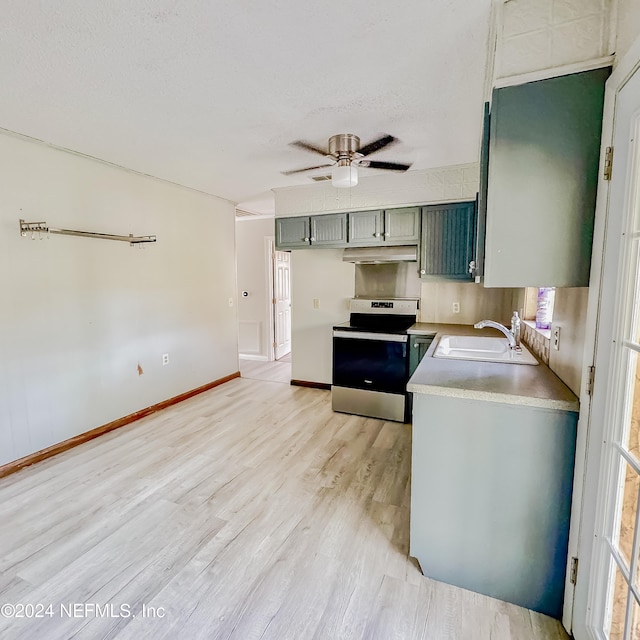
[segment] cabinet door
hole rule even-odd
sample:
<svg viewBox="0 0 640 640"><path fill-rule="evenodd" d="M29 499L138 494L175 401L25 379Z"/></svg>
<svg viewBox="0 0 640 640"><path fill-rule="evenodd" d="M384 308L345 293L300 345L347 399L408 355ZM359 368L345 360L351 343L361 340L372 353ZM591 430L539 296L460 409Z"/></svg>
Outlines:
<svg viewBox="0 0 640 640"><path fill-rule="evenodd" d="M420 254L421 272L421 277L436 276L446 279L460 279L469 280L474 276L469 272L470 262L474 260L475 242L476 212L475 202L464 202L448 205L436 205L424 207L422 215L422 237Z"/></svg>
<svg viewBox="0 0 640 640"><path fill-rule="evenodd" d="M383 212L379 210L375 211L353 212L349 213L349 244L360 244L364 246L368 246L377 244L383 242Z"/></svg>
<svg viewBox="0 0 640 640"><path fill-rule="evenodd" d="M309 217L296 217L294 218L276 218L275 222L276 226L275 234L276 238L276 246L279 248L285 248L304 247L310 245L310 232Z"/></svg>
<svg viewBox="0 0 640 640"><path fill-rule="evenodd" d="M409 341L410 352L409 357L409 374L411 377L426 353L435 336L411 335Z"/></svg>
<svg viewBox="0 0 640 640"><path fill-rule="evenodd" d="M480 160L480 181L479 190L477 198L477 220L476 239L475 262L475 269L472 275L476 278L481 278L484 274L486 231L487 196L488 188L489 153L490 135L490 106L487 101L484 108L483 132L482 136Z"/></svg>
<svg viewBox="0 0 640 640"><path fill-rule="evenodd" d="M494 90L491 111L491 133L488 182L484 285L494 287L550 286L567 287L588 286L589 280L605 82L610 72L605 68Z"/></svg>
<svg viewBox="0 0 640 640"><path fill-rule="evenodd" d="M408 208L389 210L384 211L385 226L384 231L384 239L386 243L400 244L405 243L418 243L420 236L420 211L419 207Z"/></svg>
<svg viewBox="0 0 640 640"><path fill-rule="evenodd" d="M311 217L311 235L310 239L312 245L346 245L347 239L347 214L331 214Z"/></svg>

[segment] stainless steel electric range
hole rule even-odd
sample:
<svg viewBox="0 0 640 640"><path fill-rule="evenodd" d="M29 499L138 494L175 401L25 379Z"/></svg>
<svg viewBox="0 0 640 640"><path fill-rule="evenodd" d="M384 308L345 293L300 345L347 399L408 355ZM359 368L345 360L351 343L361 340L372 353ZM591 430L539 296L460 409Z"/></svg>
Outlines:
<svg viewBox="0 0 640 640"><path fill-rule="evenodd" d="M334 326L333 333L333 366L332 407L335 411L404 422L410 420L410 398L406 390L409 374L409 337L407 331L416 321L418 301L414 299L368 299L356 298L351 300L349 322Z"/></svg>

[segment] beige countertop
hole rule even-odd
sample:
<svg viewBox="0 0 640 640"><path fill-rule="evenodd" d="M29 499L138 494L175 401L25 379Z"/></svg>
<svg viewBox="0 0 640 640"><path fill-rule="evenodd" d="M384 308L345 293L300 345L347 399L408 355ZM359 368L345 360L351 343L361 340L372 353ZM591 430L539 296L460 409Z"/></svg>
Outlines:
<svg viewBox="0 0 640 640"><path fill-rule="evenodd" d="M568 411L579 411L579 400L573 393L547 366L541 363L537 366L436 358L432 357L441 335L503 335L495 329L476 330L470 325L459 325L424 323L417 323L409 329L409 334L428 335L437 335L408 384L407 390L414 393L447 396Z"/></svg>

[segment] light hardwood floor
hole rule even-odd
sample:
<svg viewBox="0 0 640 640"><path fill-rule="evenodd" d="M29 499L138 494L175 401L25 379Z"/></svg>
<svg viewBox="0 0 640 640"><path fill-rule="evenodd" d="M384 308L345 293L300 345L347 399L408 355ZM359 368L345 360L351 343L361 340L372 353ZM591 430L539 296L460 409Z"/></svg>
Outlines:
<svg viewBox="0 0 640 640"><path fill-rule="evenodd" d="M270 362L249 360L240 358L240 371L242 377L251 379L278 382L289 384L291 380L291 370L292 366L290 358Z"/></svg>
<svg viewBox="0 0 640 640"><path fill-rule="evenodd" d="M51 604L54 616L34 619L0 618L0 637L53 640L74 638L130 640L189 639L286 640L413 639L455 640L566 639L558 622L524 609L424 578L408 557L410 426L331 412L329 392L240 378L0 481L0 603ZM141 605L158 608L163 617L141 617ZM74 618L59 607L81 604ZM90 608L95 605L114 607L97 612Z"/></svg>

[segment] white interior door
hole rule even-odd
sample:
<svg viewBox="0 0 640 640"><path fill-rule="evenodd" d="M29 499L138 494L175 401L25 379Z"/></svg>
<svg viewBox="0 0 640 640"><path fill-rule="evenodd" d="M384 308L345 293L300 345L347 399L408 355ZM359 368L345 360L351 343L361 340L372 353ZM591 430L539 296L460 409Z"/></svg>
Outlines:
<svg viewBox="0 0 640 640"><path fill-rule="evenodd" d="M274 351L276 360L291 352L291 262L291 252L274 251L274 275L273 279L274 285Z"/></svg>
<svg viewBox="0 0 640 640"><path fill-rule="evenodd" d="M597 335L596 378L592 408L592 420L598 423L595 433L602 433L602 438L597 438L589 445L600 449L597 489L595 520L591 569L582 579L578 570L578 591L581 579L587 581L588 602L585 625L576 623L574 631L578 640L585 636L614 640L640 640L640 537L639 533L640 466L640 71L636 71L620 90L616 100L614 136L614 169L610 192L608 226L603 263L600 316Z"/></svg>

